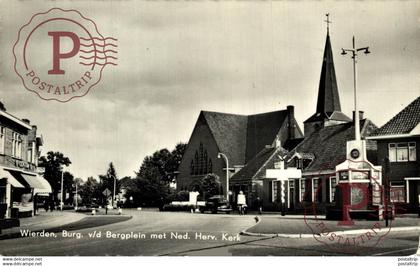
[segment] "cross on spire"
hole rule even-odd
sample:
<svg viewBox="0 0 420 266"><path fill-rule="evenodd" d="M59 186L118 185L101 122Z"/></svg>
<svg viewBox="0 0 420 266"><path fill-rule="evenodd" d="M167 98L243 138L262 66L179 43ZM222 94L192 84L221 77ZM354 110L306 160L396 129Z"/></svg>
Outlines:
<svg viewBox="0 0 420 266"><path fill-rule="evenodd" d="M329 34L329 24L333 23L329 20L329 18L330 14L328 13L326 14L325 14L327 18L328 19L324 20L327 24L327 34Z"/></svg>

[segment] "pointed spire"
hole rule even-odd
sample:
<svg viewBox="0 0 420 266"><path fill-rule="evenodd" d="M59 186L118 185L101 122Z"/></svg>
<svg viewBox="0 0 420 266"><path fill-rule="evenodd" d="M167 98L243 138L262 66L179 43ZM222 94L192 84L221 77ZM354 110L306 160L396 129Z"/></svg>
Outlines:
<svg viewBox="0 0 420 266"><path fill-rule="evenodd" d="M336 78L331 45L330 40L329 31L327 27L327 34L325 47L324 51L322 68L319 86L317 106L317 113L331 113L335 111L341 111L341 107L339 98L338 89ZM330 22L328 18L329 13L327 16L327 26Z"/></svg>

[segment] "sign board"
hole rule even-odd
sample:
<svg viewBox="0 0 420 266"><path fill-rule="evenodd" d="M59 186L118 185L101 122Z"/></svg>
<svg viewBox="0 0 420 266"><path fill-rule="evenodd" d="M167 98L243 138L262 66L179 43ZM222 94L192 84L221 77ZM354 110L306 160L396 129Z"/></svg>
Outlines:
<svg viewBox="0 0 420 266"><path fill-rule="evenodd" d="M111 194L111 192L107 187L102 193L104 196L109 197Z"/></svg>
<svg viewBox="0 0 420 266"><path fill-rule="evenodd" d="M294 179L300 178L302 177L301 170L296 168L289 168L285 169L267 169L266 172L266 178L280 180L278 181L291 179L296 178Z"/></svg>

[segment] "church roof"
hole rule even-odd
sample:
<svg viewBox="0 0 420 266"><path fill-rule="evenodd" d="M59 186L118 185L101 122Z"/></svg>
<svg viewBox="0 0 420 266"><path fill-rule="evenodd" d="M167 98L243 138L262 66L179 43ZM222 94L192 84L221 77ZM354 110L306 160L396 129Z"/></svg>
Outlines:
<svg viewBox="0 0 420 266"><path fill-rule="evenodd" d="M352 122L324 127L317 130L307 137L290 152L287 159L288 161L295 153L306 154L311 154L314 156L312 161L304 171L316 171L329 170L339 163L346 159L346 142L350 140L354 139L354 123ZM360 120L361 136L364 137L377 128L369 119L364 119ZM375 148L374 146L368 144L368 147ZM368 159L374 161L373 157Z"/></svg>
<svg viewBox="0 0 420 266"><path fill-rule="evenodd" d="M278 111L246 116L242 115L204 111L202 113L218 146L220 152L225 153L228 157L231 165L244 165L261 151L267 145L271 145L275 141L276 137L285 122L287 124L288 110L280 110ZM295 134L296 137L303 137L300 129L296 128L297 132Z"/></svg>
<svg viewBox="0 0 420 266"><path fill-rule="evenodd" d="M219 149L222 153L225 153L229 160L232 165L243 165L245 157L247 128L247 116L243 115L204 111L201 111L205 119L216 142Z"/></svg>
<svg viewBox="0 0 420 266"><path fill-rule="evenodd" d="M412 102L389 121L383 126L372 133L371 136L391 135L404 134L410 133L420 122L420 96Z"/></svg>
<svg viewBox="0 0 420 266"><path fill-rule="evenodd" d="M325 119L343 121L351 121L351 119L341 112L341 108L336 77L332 49L330 41L330 37L328 33L327 34L326 41L324 51L323 60L320 78L318 93L316 113L306 120L305 122L323 121Z"/></svg>

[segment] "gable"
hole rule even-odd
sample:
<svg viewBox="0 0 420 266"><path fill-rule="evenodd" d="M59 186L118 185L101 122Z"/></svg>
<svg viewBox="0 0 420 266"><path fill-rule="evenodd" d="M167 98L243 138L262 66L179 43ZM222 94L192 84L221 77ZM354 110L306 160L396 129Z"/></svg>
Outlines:
<svg viewBox="0 0 420 266"><path fill-rule="evenodd" d="M272 145L283 126L283 124L285 128L288 125L284 125L287 117L287 111L277 111L273 112L267 113L262 114L252 115L248 117L247 131L246 142L246 163L250 160L267 145ZM281 136L283 144L287 138L287 127L286 130L282 132Z"/></svg>

